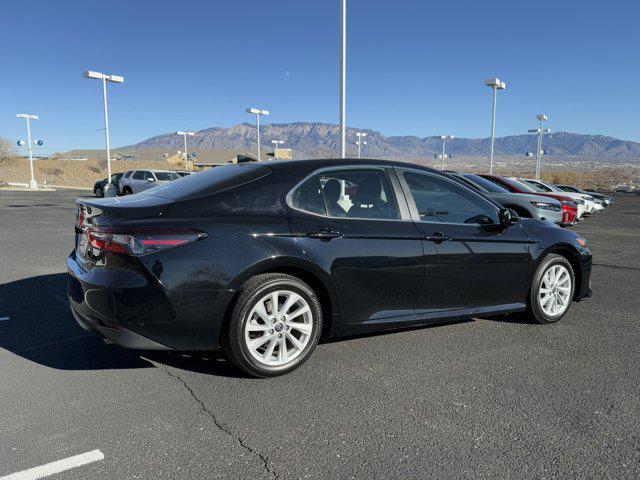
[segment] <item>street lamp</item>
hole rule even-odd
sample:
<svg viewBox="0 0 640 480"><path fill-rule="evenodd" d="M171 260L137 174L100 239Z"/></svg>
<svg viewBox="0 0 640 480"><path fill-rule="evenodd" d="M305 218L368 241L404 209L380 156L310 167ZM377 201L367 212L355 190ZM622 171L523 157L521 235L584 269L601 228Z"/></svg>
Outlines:
<svg viewBox="0 0 640 480"><path fill-rule="evenodd" d="M541 114L536 117L540 122L540 128L532 129L528 130L529 133L536 133L538 137L537 140L536 163L535 175L535 179L538 180L540 179L541 162L542 155L547 153L542 150L542 135L545 133L550 133L550 129L546 128L543 128L543 122L547 120L549 116ZM528 157L530 152L527 152Z"/></svg>
<svg viewBox="0 0 640 480"><path fill-rule="evenodd" d="M442 169L444 172L445 164L446 153L445 148L446 140L449 139L451 140L455 137L452 135L441 135L442 143Z"/></svg>
<svg viewBox="0 0 640 480"><path fill-rule="evenodd" d="M187 170L188 153L187 146L187 136L194 136L196 132L190 131L176 131L175 134L183 136L184 140L184 152L183 156L185 161L185 170Z"/></svg>
<svg viewBox="0 0 640 480"><path fill-rule="evenodd" d="M485 85L493 89L493 104L491 126L491 132L490 155L489 174L493 174L494 147L495 123L496 105L497 95L497 91L506 89L506 84L498 78L490 78L485 81Z"/></svg>
<svg viewBox="0 0 640 480"><path fill-rule="evenodd" d="M256 118L257 141L257 152L258 160L261 161L260 154L260 125L259 121L260 115L268 116L270 111L254 108L248 108L244 111L251 114L255 114Z"/></svg>
<svg viewBox="0 0 640 480"><path fill-rule="evenodd" d="M33 160L32 153L32 145L30 125L30 120L35 120L39 119L39 115L23 114L17 114L16 117L19 118L23 118L26 120L27 132L27 146L29 158L30 172L29 189L37 189L37 183L34 176ZM20 143L24 144L24 142L18 142L19 146Z"/></svg>
<svg viewBox="0 0 640 480"><path fill-rule="evenodd" d="M358 158L361 158L361 146L366 144L368 143L362 139L367 136L367 134L363 132L356 132L357 139L356 143L358 146Z"/></svg>
<svg viewBox="0 0 640 480"><path fill-rule="evenodd" d="M278 145L280 145L284 144L284 141L280 140L271 140L271 142L274 146L274 159L277 159L278 157Z"/></svg>
<svg viewBox="0 0 640 480"><path fill-rule="evenodd" d="M346 158L346 0L341 0L341 42L340 65L340 124L341 146L341 158Z"/></svg>
<svg viewBox="0 0 640 480"><path fill-rule="evenodd" d="M551 132L549 131L551 130L543 128L544 122L548 120L548 116L545 114L539 114L535 116L540 123L538 134L538 139L536 159L536 180L540 180L540 175L542 152L542 134Z"/></svg>
<svg viewBox="0 0 640 480"><path fill-rule="evenodd" d="M108 121L107 93L106 84L107 82L118 83L124 83L124 77L116 75L108 74L92 71L85 71L83 75L85 78L102 80L104 114L105 130L106 153L107 159L107 184L105 190L107 193L111 185L111 174L110 151Z"/></svg>

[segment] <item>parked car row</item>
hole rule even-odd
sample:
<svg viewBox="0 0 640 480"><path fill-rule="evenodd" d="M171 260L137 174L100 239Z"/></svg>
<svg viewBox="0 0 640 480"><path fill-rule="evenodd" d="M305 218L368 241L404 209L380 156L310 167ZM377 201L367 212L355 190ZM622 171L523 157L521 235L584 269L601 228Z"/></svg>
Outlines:
<svg viewBox="0 0 640 480"><path fill-rule="evenodd" d="M510 313L521 313L532 321L544 324L560 321L573 303L590 297L591 257L586 240L576 232L553 225L571 223L578 215L578 199L586 213L587 200L554 192L541 192L518 180L495 176L444 172L400 162L359 159L332 159L226 165L121 199L77 199L75 248L68 258L68 296L73 314L80 325L128 348L195 351L222 350L237 367L258 378L279 375L296 369L310 356L321 337L329 338ZM565 207L571 207L572 218L566 215ZM129 186L122 178L119 187Z"/></svg>
<svg viewBox="0 0 640 480"><path fill-rule="evenodd" d="M454 172L448 172L455 177L473 186L505 207L511 209L522 217L549 221L563 227L574 225L588 215L601 211L612 204L612 197L603 194L592 192L586 192L577 187L569 185L554 185L538 180L486 174L473 174Z"/></svg>
<svg viewBox="0 0 640 480"><path fill-rule="evenodd" d="M130 170L123 173L116 173L111 175L111 183L116 191L117 195L128 195L141 192L157 185L166 183L195 173L191 171L144 170ZM95 196L101 198L105 196L107 185L107 178L95 182L93 189Z"/></svg>

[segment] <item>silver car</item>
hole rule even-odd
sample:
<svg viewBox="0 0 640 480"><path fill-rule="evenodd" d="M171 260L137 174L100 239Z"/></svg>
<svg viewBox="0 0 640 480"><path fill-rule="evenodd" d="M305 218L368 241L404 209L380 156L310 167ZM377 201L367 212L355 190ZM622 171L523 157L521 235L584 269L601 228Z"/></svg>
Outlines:
<svg viewBox="0 0 640 480"><path fill-rule="evenodd" d="M474 174L468 173L460 173L454 172L453 175L468 185L478 190L504 207L512 209L521 217L547 221L559 225L564 226L563 219L563 211L561 202L553 198L549 197L545 198L538 195L532 195L521 193L512 193L496 184L484 178Z"/></svg>
<svg viewBox="0 0 640 480"><path fill-rule="evenodd" d="M121 177L119 184L119 193L122 195L128 195L141 192L161 184L164 184L181 178L181 176L174 171L156 170L129 170Z"/></svg>

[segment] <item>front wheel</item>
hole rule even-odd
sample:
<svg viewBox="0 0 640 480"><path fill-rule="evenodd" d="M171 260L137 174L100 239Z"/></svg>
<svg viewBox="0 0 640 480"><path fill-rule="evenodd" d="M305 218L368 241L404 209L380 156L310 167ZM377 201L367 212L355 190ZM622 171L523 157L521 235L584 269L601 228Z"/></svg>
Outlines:
<svg viewBox="0 0 640 480"><path fill-rule="evenodd" d="M285 374L300 366L311 354L318 342L322 328L322 310L316 294L306 283L291 275L274 273L258 275L252 278L243 285L230 320L226 334L223 339L225 350L231 361L239 368L250 375L257 377L267 377Z"/></svg>
<svg viewBox="0 0 640 480"><path fill-rule="evenodd" d="M565 257L554 254L548 254L541 262L534 277L527 301L527 314L530 319L538 323L544 324L557 322L567 313L573 299L575 288L575 275L570 263Z"/></svg>

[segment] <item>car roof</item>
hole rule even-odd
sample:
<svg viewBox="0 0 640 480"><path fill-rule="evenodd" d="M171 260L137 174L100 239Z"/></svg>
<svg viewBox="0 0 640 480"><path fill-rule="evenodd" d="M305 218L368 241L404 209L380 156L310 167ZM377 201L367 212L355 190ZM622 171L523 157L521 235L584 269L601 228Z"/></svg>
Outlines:
<svg viewBox="0 0 640 480"><path fill-rule="evenodd" d="M313 170L327 167L351 165L357 166L360 165L370 165L395 167L420 169L425 171L434 172L442 174L444 172L432 168L406 161L372 158L324 158L322 159L277 160L264 160L257 162L250 162L255 165L262 165L270 167L274 169L289 169L292 167L304 167Z"/></svg>

